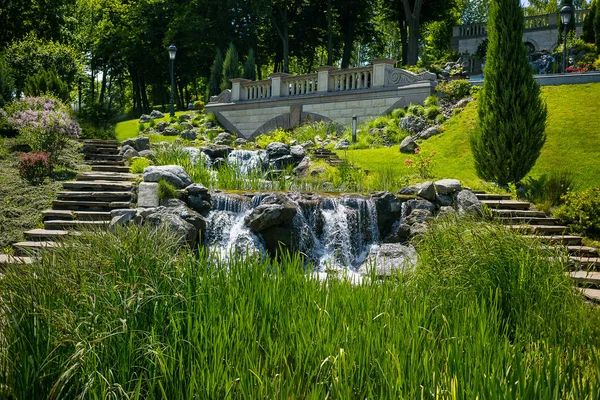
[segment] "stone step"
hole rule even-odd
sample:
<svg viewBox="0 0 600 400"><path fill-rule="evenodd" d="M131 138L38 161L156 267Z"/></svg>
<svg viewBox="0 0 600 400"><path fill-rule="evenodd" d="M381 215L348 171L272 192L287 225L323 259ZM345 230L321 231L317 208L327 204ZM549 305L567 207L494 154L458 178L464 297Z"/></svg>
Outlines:
<svg viewBox="0 0 600 400"><path fill-rule="evenodd" d="M111 146L121 146L121 143L117 140L94 139L93 139L81 139L80 142L84 145L92 145Z"/></svg>
<svg viewBox="0 0 600 400"><path fill-rule="evenodd" d="M12 244L15 250L16 255L23 256L28 256L33 255L44 249L60 247L60 243L51 241L23 241Z"/></svg>
<svg viewBox="0 0 600 400"><path fill-rule="evenodd" d="M124 167L125 166L125 162L123 161L109 160L90 160L85 162L93 167L98 166L120 166ZM123 171L118 171L121 172L125 172ZM91 169L94 170L93 168Z"/></svg>
<svg viewBox="0 0 600 400"><path fill-rule="evenodd" d="M559 221L558 219L546 217L499 217L500 221L504 224L509 225L523 225L527 224L532 225L558 225Z"/></svg>
<svg viewBox="0 0 600 400"><path fill-rule="evenodd" d="M494 209L489 209L493 215L500 218L518 217L535 218L545 218L547 217L545 213L541 211L531 210L516 210Z"/></svg>
<svg viewBox="0 0 600 400"><path fill-rule="evenodd" d="M123 156L118 154L100 154L86 153L84 156L85 160L110 161L121 161L123 160Z"/></svg>
<svg viewBox="0 0 600 400"><path fill-rule="evenodd" d="M583 246L567 246L567 249L570 254L586 257L593 257L598 256L598 249L594 248L595 247Z"/></svg>
<svg viewBox="0 0 600 400"><path fill-rule="evenodd" d="M482 200L481 203L489 208L493 209L512 210L529 210L530 206L529 202L513 200Z"/></svg>
<svg viewBox="0 0 600 400"><path fill-rule="evenodd" d="M49 230L79 229L83 228L96 227L104 227L109 225L109 221L74 221L54 220L44 221L44 227Z"/></svg>
<svg viewBox="0 0 600 400"><path fill-rule="evenodd" d="M510 228L521 231L528 232L532 232L536 234L561 234L566 232L569 228L565 226L553 225L509 225Z"/></svg>
<svg viewBox="0 0 600 400"><path fill-rule="evenodd" d="M596 268L600 267L600 258L596 257L589 257L573 256L569 256L570 260L574 262L576 265L580 265L584 267L585 269L592 268Z"/></svg>
<svg viewBox="0 0 600 400"><path fill-rule="evenodd" d="M117 201L82 201L54 200L52 204L53 204L53 209L60 210L90 211L109 211L115 209L120 209L131 208L133 203L125 201L115 202Z"/></svg>
<svg viewBox="0 0 600 400"><path fill-rule="evenodd" d="M4 254L0 254L0 267L5 267L11 265L26 265L31 264L34 262L34 258L30 257L17 256Z"/></svg>
<svg viewBox="0 0 600 400"><path fill-rule="evenodd" d="M80 232L72 232L65 230L54 230L38 228L24 232L25 238L29 241L54 241L66 238L66 237L71 236L80 235Z"/></svg>
<svg viewBox="0 0 600 400"><path fill-rule="evenodd" d="M122 165L92 165L92 172L106 172L125 173L129 173L129 167Z"/></svg>
<svg viewBox="0 0 600 400"><path fill-rule="evenodd" d="M91 172L84 172L77 175L76 178L79 181L93 181L97 180L104 181L133 181L137 179L140 175L128 173L114 172L109 172L93 171Z"/></svg>
<svg viewBox="0 0 600 400"><path fill-rule="evenodd" d="M115 147L109 147L91 146L87 145L82 148L82 150L84 154L107 155L118 155L120 150L119 147L113 146Z"/></svg>
<svg viewBox="0 0 600 400"><path fill-rule="evenodd" d="M511 200L511 196L510 195L502 194L479 193L475 193L477 197L480 201L483 200Z"/></svg>
<svg viewBox="0 0 600 400"><path fill-rule="evenodd" d="M588 288L580 288L581 293L589 300L596 303L600 303L600 289Z"/></svg>
<svg viewBox="0 0 600 400"><path fill-rule="evenodd" d="M63 192L58 192L56 195L57 200L74 200L107 201L131 201L133 194L131 191L65 191Z"/></svg>
<svg viewBox="0 0 600 400"><path fill-rule="evenodd" d="M576 283L586 285L592 285L596 286L600 285L600 272L593 271L577 270L578 271L573 271L568 274Z"/></svg>
<svg viewBox="0 0 600 400"><path fill-rule="evenodd" d="M122 182L108 181L102 181L98 180L96 181L80 181L66 182L63 184L63 188L68 190L83 191L126 191L131 190L133 186L133 182L129 181Z"/></svg>
<svg viewBox="0 0 600 400"><path fill-rule="evenodd" d="M581 236L565 235L524 235L525 238L537 239L541 241L546 243L559 244L570 246L581 246L583 238Z"/></svg>
<svg viewBox="0 0 600 400"><path fill-rule="evenodd" d="M73 220L86 221L95 220L110 221L111 217L110 212L104 211L86 211L64 210L46 210L42 212L43 220L66 220L68 221Z"/></svg>

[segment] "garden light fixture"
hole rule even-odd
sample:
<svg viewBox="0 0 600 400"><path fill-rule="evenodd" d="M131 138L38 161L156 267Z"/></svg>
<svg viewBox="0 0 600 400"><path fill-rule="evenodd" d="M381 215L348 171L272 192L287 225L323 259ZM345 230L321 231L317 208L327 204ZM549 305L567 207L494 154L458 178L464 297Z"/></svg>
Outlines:
<svg viewBox="0 0 600 400"><path fill-rule="evenodd" d="M568 26L570 22L571 18L571 13L572 9L568 6L564 6L560 11L561 21L564 27L564 31L563 54L563 73L566 73L567 59L567 36Z"/></svg>
<svg viewBox="0 0 600 400"><path fill-rule="evenodd" d="M174 117L175 113L174 112L174 95L175 91L174 72L174 62L176 54L177 49L176 48L173 44L171 44L168 49L169 56L171 63L171 86L170 117Z"/></svg>

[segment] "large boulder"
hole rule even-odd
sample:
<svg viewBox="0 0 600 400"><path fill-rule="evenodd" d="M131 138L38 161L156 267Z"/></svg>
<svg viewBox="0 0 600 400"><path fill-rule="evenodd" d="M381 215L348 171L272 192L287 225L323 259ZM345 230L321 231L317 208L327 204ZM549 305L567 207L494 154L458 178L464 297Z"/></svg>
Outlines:
<svg viewBox="0 0 600 400"><path fill-rule="evenodd" d="M165 199L161 204L166 208L166 212L176 215L185 221L189 223L194 226L198 232L206 232L206 220L197 212L187 207L185 202L180 199Z"/></svg>
<svg viewBox="0 0 600 400"><path fill-rule="evenodd" d="M409 215L403 219L403 223L407 224L407 225L411 226L415 224L421 224L426 222L433 218L433 214L431 211L422 209L416 209L411 211Z"/></svg>
<svg viewBox="0 0 600 400"><path fill-rule="evenodd" d="M182 189L192 184L192 181L183 167L175 165L167 165L165 166L150 166L145 168L144 173L144 180L147 182L157 182L161 179L163 179L178 189Z"/></svg>
<svg viewBox="0 0 600 400"><path fill-rule="evenodd" d="M398 272L409 272L414 270L417 262L417 253L413 246L407 246L397 243L382 243L374 252L369 255L365 261L359 268L359 272L363 274L373 274L378 277L385 277L390 276Z"/></svg>
<svg viewBox="0 0 600 400"><path fill-rule="evenodd" d="M309 157L304 157L300 163L295 167L293 171L294 175L299 176L305 176L311 164L310 159Z"/></svg>
<svg viewBox="0 0 600 400"><path fill-rule="evenodd" d="M136 139L135 140L135 149L139 152L152 149L151 148L150 143L150 139L146 137L140 137Z"/></svg>
<svg viewBox="0 0 600 400"><path fill-rule="evenodd" d="M203 215L207 215L210 211L212 207L211 202L211 196L207 188L201 184L193 184L185 188L186 202L189 207L193 210Z"/></svg>
<svg viewBox="0 0 600 400"><path fill-rule="evenodd" d="M402 200L398 198L390 192L379 192L373 194L371 197L375 204L377 212L377 219L379 231L382 237L387 236L395 222L397 222L402 216Z"/></svg>
<svg viewBox="0 0 600 400"><path fill-rule="evenodd" d="M152 118L148 115L144 114L140 116L139 122L142 123L146 123L150 122Z"/></svg>
<svg viewBox="0 0 600 400"><path fill-rule="evenodd" d="M438 126L433 126L424 130L418 134L418 138L421 139L428 139L433 136L437 135L441 132Z"/></svg>
<svg viewBox="0 0 600 400"><path fill-rule="evenodd" d="M206 155L213 159L220 158L225 158L233 149L232 147L223 145L212 145L201 149Z"/></svg>
<svg viewBox="0 0 600 400"><path fill-rule="evenodd" d="M350 145L350 141L346 139L342 139L335 145L334 149L337 150L344 150L348 149Z"/></svg>
<svg viewBox="0 0 600 400"><path fill-rule="evenodd" d="M270 159L274 159L279 158L283 156L289 156L290 154L290 147L287 145L283 143L277 142L273 142L268 144L265 150L269 158Z"/></svg>
<svg viewBox="0 0 600 400"><path fill-rule="evenodd" d="M427 120L425 118L411 114L409 114L400 120L399 125L401 129L414 135L419 133L427 128L428 126Z"/></svg>
<svg viewBox="0 0 600 400"><path fill-rule="evenodd" d="M179 122L183 122L188 121L192 119L192 115L190 114L183 114L179 116Z"/></svg>
<svg viewBox="0 0 600 400"><path fill-rule="evenodd" d="M135 147L129 144L125 144L124 146L123 144L119 152L119 155L124 155L127 151L132 150L133 150L135 151ZM136 142L132 143L135 144L135 143Z"/></svg>
<svg viewBox="0 0 600 400"><path fill-rule="evenodd" d="M305 158L306 152L305 148L300 145L295 145L290 147L290 155L296 159L301 160Z"/></svg>
<svg viewBox="0 0 600 400"><path fill-rule="evenodd" d="M168 127L169 128L165 128L162 133L165 136L175 136L179 135L180 132L177 129Z"/></svg>
<svg viewBox="0 0 600 400"><path fill-rule="evenodd" d="M418 145L415 138L411 136L406 136L408 137L404 138L400 145L400 151L401 153L410 154L414 154L415 150L418 146Z"/></svg>
<svg viewBox="0 0 600 400"><path fill-rule="evenodd" d="M139 157L139 153L134 149L132 148L128 148L123 154L123 158L128 161L132 159L134 157Z"/></svg>
<svg viewBox="0 0 600 400"><path fill-rule="evenodd" d="M263 199L260 205L252 210L245 218L245 225L249 227L253 232L258 233L262 232L274 226L289 226L297 213L297 207L282 194L272 194Z"/></svg>
<svg viewBox="0 0 600 400"><path fill-rule="evenodd" d="M285 155L274 159L270 159L270 164L277 170L281 170L291 165L294 165L295 161L295 159L290 155Z"/></svg>
<svg viewBox="0 0 600 400"><path fill-rule="evenodd" d="M435 188L433 183L429 181L418 183L415 186L417 190L417 195L422 198L429 201L435 201L436 197L436 193Z"/></svg>
<svg viewBox="0 0 600 400"><path fill-rule="evenodd" d="M231 143L236 139L233 135L228 132L220 132L213 141L214 143L219 144L227 144Z"/></svg>
<svg viewBox="0 0 600 400"><path fill-rule="evenodd" d="M479 216L483 215L483 210L482 205L480 201L474 193L469 190L462 190L456 194L456 203L459 214L473 214Z"/></svg>
<svg viewBox="0 0 600 400"><path fill-rule="evenodd" d="M192 224L184 220L184 219L177 215L168 211L166 207L160 207L155 210L155 212L147 216L144 220L144 224L152 226L163 226L172 234L179 245L183 245L186 244L193 248L196 248L198 237L198 229Z"/></svg>
<svg viewBox="0 0 600 400"><path fill-rule="evenodd" d="M180 135L182 139L188 140L192 141L197 139L197 133L193 130L183 130Z"/></svg>
<svg viewBox="0 0 600 400"><path fill-rule="evenodd" d="M161 111L157 110L152 110L151 114L150 112L150 117L153 119L163 118L164 116L164 115Z"/></svg>
<svg viewBox="0 0 600 400"><path fill-rule="evenodd" d="M459 180L453 179L443 179L437 181L434 183L438 194L450 194L457 191L461 190L461 184Z"/></svg>
<svg viewBox="0 0 600 400"><path fill-rule="evenodd" d="M156 130L160 132L163 132L168 126L169 128L169 123L165 121L160 121L162 122L157 123L155 127Z"/></svg>
<svg viewBox="0 0 600 400"><path fill-rule="evenodd" d="M427 200L417 199L411 199L406 202L407 212L409 213L414 210L426 210L432 213L436 211L436 207L437 208L435 204Z"/></svg>

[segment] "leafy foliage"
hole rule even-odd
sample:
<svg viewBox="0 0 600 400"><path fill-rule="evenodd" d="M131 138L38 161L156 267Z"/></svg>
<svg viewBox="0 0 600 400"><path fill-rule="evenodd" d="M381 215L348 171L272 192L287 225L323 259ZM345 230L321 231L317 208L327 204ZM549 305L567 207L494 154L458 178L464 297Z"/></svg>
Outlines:
<svg viewBox="0 0 600 400"><path fill-rule="evenodd" d="M222 79L220 87L220 90L231 89L232 85L230 81L231 79L238 78L240 73L240 68L238 58L238 54L236 49L233 43L230 43L229 47L226 53L225 58L223 62Z"/></svg>
<svg viewBox="0 0 600 400"><path fill-rule="evenodd" d="M178 193L176 188L170 183L164 180L165 179L160 179L158 182L158 195L160 200L171 198L176 198L178 197Z"/></svg>
<svg viewBox="0 0 600 400"><path fill-rule="evenodd" d="M441 81L436 87L436 91L437 91L443 94L445 99L452 101L461 99L469 95L471 89L471 85L468 80L464 79L457 79L459 80L445 81Z"/></svg>
<svg viewBox="0 0 600 400"><path fill-rule="evenodd" d="M210 70L210 75L208 85L209 96L219 95L220 91L220 87L222 79L223 63L223 57L221 52L218 48L216 55Z"/></svg>
<svg viewBox="0 0 600 400"><path fill-rule="evenodd" d="M65 102L70 101L70 92L66 83L58 77L57 71L53 68L50 70L42 70L35 74L26 78L23 90L25 95L30 96L40 96L46 94L50 94Z"/></svg>
<svg viewBox="0 0 600 400"><path fill-rule="evenodd" d="M37 153L23 153L20 155L18 167L19 175L28 182L34 185L38 185L42 183L46 177L50 176L54 169L54 164L47 153L43 152L39 152Z"/></svg>
<svg viewBox="0 0 600 400"><path fill-rule="evenodd" d="M138 157L138 158L133 159L130 163L129 169L131 173L138 174L142 174L144 171L144 169L152 164L150 160L146 158L142 157Z"/></svg>
<svg viewBox="0 0 600 400"><path fill-rule="evenodd" d="M246 58L243 65L243 78L251 80L256 80L256 63L254 50L251 47Z"/></svg>
<svg viewBox="0 0 600 400"><path fill-rule="evenodd" d="M12 100L15 87L12 71L2 57L0 57L0 107L3 107L4 105Z"/></svg>
<svg viewBox="0 0 600 400"><path fill-rule="evenodd" d="M492 0L488 24L489 42L487 56L486 75L478 109L479 121L478 128L471 137L471 146L475 160L475 168L481 178L503 185L520 181L531 169L539 156L546 137L545 132L547 111L545 103L540 99L540 88L533 78L522 41L523 27L523 12L517 0Z"/></svg>
<svg viewBox="0 0 600 400"><path fill-rule="evenodd" d="M589 235L596 236L600 235L600 187L589 188L581 192L570 192L563 197L564 203L554 211L554 216L564 222L569 224L573 230Z"/></svg>

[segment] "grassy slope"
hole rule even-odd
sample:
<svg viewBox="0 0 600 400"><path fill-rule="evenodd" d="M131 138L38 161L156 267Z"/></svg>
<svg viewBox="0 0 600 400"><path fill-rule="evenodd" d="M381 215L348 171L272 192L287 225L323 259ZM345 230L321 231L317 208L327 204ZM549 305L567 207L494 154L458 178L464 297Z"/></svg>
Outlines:
<svg viewBox="0 0 600 400"><path fill-rule="evenodd" d="M557 170L566 169L574 174L576 183L582 188L600 185L600 129L600 95L600 83L595 84L542 87L543 98L547 101L549 113L546 144L539 159L531 173L535 177ZM425 153L436 151L437 155L433 157L433 173L436 178L456 178L473 187L482 187L483 183L477 178L469 145L468 137L475 127L477 117L476 102L472 102L460 115L446 124L444 133L423 142L422 148ZM402 174L411 172L404 166L404 160L412 157L399 153L397 146L390 148L349 151L339 155L348 158L357 165L369 170L378 170L388 166L393 166Z"/></svg>
<svg viewBox="0 0 600 400"><path fill-rule="evenodd" d="M139 119L134 119L120 122L116 124L115 131L117 140L122 141L129 138L133 138L138 136L139 130ZM158 123L162 121L168 121L169 117L169 113L165 113L165 117L159 119L155 119L155 122ZM190 113L190 111L179 111L174 113L177 118L180 115ZM165 137L161 136L164 140L159 141L169 141L169 139L164 139ZM145 125L148 126L148 124Z"/></svg>

